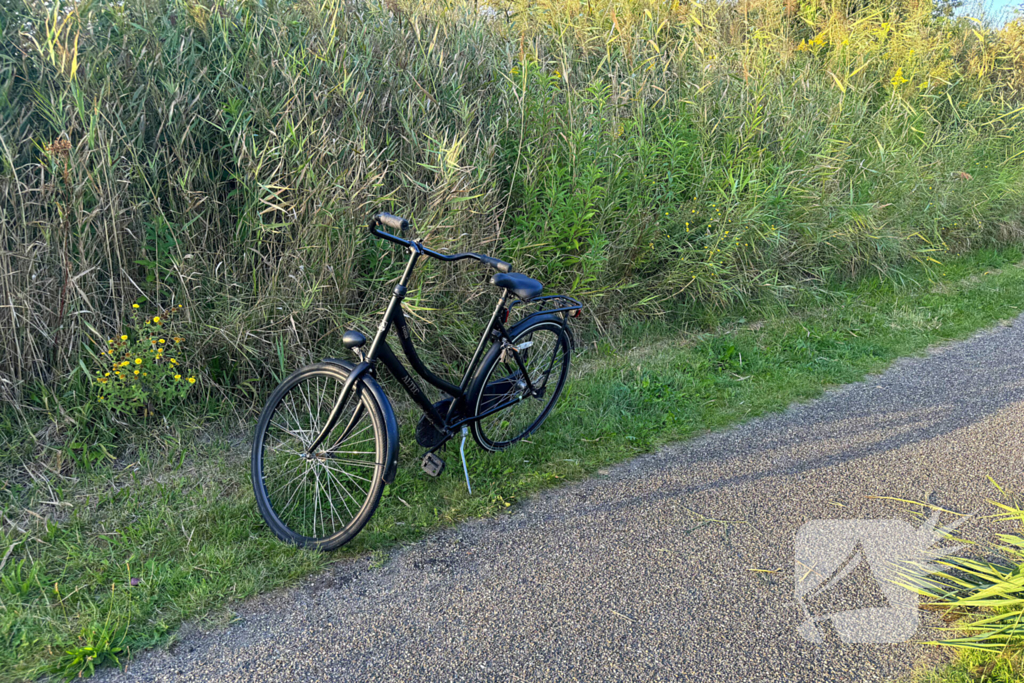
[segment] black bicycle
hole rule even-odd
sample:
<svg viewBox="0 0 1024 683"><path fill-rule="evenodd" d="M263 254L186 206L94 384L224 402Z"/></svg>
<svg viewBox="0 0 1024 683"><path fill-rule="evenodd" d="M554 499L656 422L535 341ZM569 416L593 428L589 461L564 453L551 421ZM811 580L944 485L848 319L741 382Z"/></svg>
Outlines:
<svg viewBox="0 0 1024 683"><path fill-rule="evenodd" d="M378 229L382 226L404 233L410 228L407 219L380 212L369 223L370 234L406 248L411 254L377 331L367 350L367 337L356 329L343 332L342 345L356 353L358 364L332 358L297 370L272 392L256 427L251 458L253 486L261 515L279 539L302 546L333 550L351 540L366 524L378 505L384 486L396 476L399 432L393 407L375 377L378 359L424 412L416 428L416 441L427 450L421 464L427 475L440 476L446 463L435 453L461 431L463 446L468 429L483 450L500 451L530 435L544 422L561 393L568 375L573 342L569 319L580 315L582 303L568 296L540 296L544 286L538 281L511 271L510 263L476 253L443 254L425 247L420 240L401 238ZM416 263L423 255L449 262L473 259L497 271L489 280L502 291L461 382L457 386L432 373L417 355L401 305ZM448 396L433 405L385 340L393 325L397 330L401 347L414 372ZM514 306L521 303L541 306L508 329L504 327ZM463 448L462 464L470 485Z"/></svg>

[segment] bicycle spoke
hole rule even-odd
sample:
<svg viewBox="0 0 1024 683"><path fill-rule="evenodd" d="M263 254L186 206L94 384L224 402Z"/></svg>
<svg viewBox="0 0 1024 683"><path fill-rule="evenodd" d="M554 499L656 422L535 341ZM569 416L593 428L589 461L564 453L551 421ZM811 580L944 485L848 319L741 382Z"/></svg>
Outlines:
<svg viewBox="0 0 1024 683"><path fill-rule="evenodd" d="M375 468L377 466L375 462L350 460L341 458L337 458L330 455L326 455L326 460L344 465L351 466Z"/></svg>

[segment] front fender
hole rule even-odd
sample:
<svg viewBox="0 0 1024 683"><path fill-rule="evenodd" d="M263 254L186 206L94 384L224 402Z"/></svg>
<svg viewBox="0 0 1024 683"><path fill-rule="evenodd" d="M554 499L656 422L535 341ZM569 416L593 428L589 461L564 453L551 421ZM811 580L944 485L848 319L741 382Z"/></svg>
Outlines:
<svg viewBox="0 0 1024 683"><path fill-rule="evenodd" d="M389 400L378 382L367 372L360 378L377 404L384 419L386 431L384 482L390 485L394 480L397 472L398 458L399 434L396 416ZM354 365L347 360L334 358L325 358L324 362L339 366L350 372L354 369Z"/></svg>

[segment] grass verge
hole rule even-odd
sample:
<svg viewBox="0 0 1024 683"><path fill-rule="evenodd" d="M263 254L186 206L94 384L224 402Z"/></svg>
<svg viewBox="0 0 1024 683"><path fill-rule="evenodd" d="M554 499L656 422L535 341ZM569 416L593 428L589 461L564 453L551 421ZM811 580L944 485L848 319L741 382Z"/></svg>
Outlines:
<svg viewBox="0 0 1024 683"><path fill-rule="evenodd" d="M1019 683L1024 680L1022 656L1019 650L1007 656L977 651L962 651L957 653L956 660L952 663L939 669L919 672L910 679L914 683Z"/></svg>
<svg viewBox="0 0 1024 683"><path fill-rule="evenodd" d="M857 380L896 359L1017 315L1024 309L1024 274L1018 249L975 253L898 285L870 278L851 288L802 293L789 312L776 308L718 320L713 331L685 333L659 322L634 330L630 339L598 341L576 360L574 376L555 413L532 442L502 454L469 453L475 494L469 496L457 466L435 481L420 473L408 414L403 424L402 467L370 525L341 553L325 555L296 550L278 543L260 521L251 493L247 460L248 424L232 429L212 418L203 427L164 427L132 436L138 448L111 467L74 478L54 472L30 458L4 475L0 503L6 523L0 541L0 681L19 680L50 672L71 677L100 664L117 664L139 649L165 642L183 620L225 624L233 602L288 584L332 562L375 550L370 561L380 561L381 549L419 537L428 530L476 516L495 514L536 491L579 477L671 441L754 417L818 395L827 387Z"/></svg>

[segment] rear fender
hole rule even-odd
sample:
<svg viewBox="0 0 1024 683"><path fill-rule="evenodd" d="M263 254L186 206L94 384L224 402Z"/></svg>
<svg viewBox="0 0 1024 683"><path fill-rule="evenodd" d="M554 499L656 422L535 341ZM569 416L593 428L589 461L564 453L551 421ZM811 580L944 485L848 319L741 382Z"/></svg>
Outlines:
<svg viewBox="0 0 1024 683"><path fill-rule="evenodd" d="M563 319L562 315L557 313L550 313L542 311L538 311L528 315L514 325L508 332L509 337L514 339L521 330L536 322L543 320L550 320L560 325L565 329L569 339L569 344L571 351L577 348L574 330L568 323L567 319Z"/></svg>

